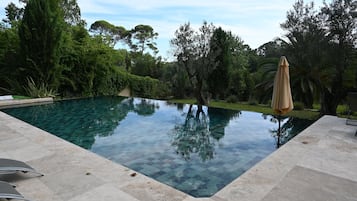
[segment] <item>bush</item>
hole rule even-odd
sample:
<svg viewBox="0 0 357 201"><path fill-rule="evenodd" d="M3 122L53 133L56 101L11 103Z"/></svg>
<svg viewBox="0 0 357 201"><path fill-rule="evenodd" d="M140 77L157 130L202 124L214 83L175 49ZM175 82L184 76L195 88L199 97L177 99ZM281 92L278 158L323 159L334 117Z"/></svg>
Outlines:
<svg viewBox="0 0 357 201"><path fill-rule="evenodd" d="M234 103L238 102L238 97L234 95L229 95L231 96L227 97L226 101L229 103Z"/></svg>
<svg viewBox="0 0 357 201"><path fill-rule="evenodd" d="M247 103L250 105L254 105L252 106L257 105L258 105L258 102L255 100L251 100Z"/></svg>
<svg viewBox="0 0 357 201"><path fill-rule="evenodd" d="M304 104L301 102L295 102L294 105L294 110L304 110Z"/></svg>
<svg viewBox="0 0 357 201"><path fill-rule="evenodd" d="M28 96L35 98L53 97L55 97L57 94L55 90L51 89L46 85L43 83L37 85L31 77L29 78L27 78L27 86L24 87L26 92Z"/></svg>
<svg viewBox="0 0 357 201"><path fill-rule="evenodd" d="M148 77L143 77L130 74L129 73L128 79L129 77L129 87L131 91L132 95L140 97L151 98L164 98L168 96L169 94L169 90L168 86L164 83L159 81L159 80Z"/></svg>

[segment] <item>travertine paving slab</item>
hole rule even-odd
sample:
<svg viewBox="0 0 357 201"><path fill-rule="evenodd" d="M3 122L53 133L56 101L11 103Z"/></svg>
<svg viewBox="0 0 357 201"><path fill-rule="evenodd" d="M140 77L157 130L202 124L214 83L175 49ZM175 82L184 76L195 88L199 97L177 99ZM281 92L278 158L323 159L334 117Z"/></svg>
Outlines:
<svg viewBox="0 0 357 201"><path fill-rule="evenodd" d="M187 196L186 194L171 188L172 187L165 186L158 182L154 181L148 181L148 180L144 182L138 182L130 184L121 188L124 191L132 195L136 198L140 200L151 201L180 201L184 200Z"/></svg>
<svg viewBox="0 0 357 201"><path fill-rule="evenodd" d="M93 189L99 186L104 184L104 182L100 180L100 178L95 177L91 175L87 175L86 172L80 169L71 169L70 171L66 171L59 173L52 174L48 174L41 178L42 182L50 188L56 195L60 196L64 200L68 200L74 197Z"/></svg>
<svg viewBox="0 0 357 201"><path fill-rule="evenodd" d="M139 201L131 196L116 188L109 184L105 184L94 189L86 192L80 195L69 200L70 201L98 201L98 197L100 201L113 201L117 200L124 201Z"/></svg>
<svg viewBox="0 0 357 201"><path fill-rule="evenodd" d="M42 182L40 178L33 178L27 177L25 178L17 178L16 183L16 189L25 197L32 200L32 201L41 200L62 201L61 197L55 193L52 189L49 188L49 186Z"/></svg>
<svg viewBox="0 0 357 201"><path fill-rule="evenodd" d="M287 175L262 201L269 201L273 200L278 201L307 201L305 200L314 201L337 201L341 200L348 201L357 201L357 182L333 176L324 173L301 167L297 166L290 171Z"/></svg>

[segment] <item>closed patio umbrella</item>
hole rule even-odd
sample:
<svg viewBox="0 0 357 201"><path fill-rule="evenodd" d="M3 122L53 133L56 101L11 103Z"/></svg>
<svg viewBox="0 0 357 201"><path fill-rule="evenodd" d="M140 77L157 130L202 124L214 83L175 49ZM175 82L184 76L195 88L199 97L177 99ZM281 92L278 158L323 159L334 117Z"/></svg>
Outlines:
<svg viewBox="0 0 357 201"><path fill-rule="evenodd" d="M280 144L280 137L281 133L280 122L280 116L292 111L293 107L293 103L292 98L290 86L289 69L289 64L285 56L281 56L277 71L275 76L273 90L272 101L271 106L274 112L274 113L278 115L279 124L278 137L278 143L277 145L279 148Z"/></svg>

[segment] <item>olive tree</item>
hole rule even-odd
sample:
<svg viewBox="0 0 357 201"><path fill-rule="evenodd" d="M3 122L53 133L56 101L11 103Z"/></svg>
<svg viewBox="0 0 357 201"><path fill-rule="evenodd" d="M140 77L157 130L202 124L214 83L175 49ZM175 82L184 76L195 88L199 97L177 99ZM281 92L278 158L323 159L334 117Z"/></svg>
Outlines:
<svg viewBox="0 0 357 201"><path fill-rule="evenodd" d="M212 53L211 48L211 39L213 35L215 28L213 24L209 24L205 21L198 32L191 28L190 23L185 24L180 26L178 30L176 30L175 34L175 38L170 41L174 49L174 55L176 58L179 66L185 69L191 85L193 93L199 105L208 105L207 81L210 75L217 65L216 58L216 53Z"/></svg>

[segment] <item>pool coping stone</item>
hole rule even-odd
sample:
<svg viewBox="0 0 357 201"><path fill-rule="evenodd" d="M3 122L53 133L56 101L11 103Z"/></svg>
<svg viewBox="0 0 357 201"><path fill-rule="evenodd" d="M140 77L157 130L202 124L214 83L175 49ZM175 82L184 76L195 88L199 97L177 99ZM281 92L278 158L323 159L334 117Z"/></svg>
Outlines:
<svg viewBox="0 0 357 201"><path fill-rule="evenodd" d="M45 104L49 104L53 103L53 98L49 97L44 98L26 99L20 99L4 100L0 100L0 109L18 107L23 107L27 106Z"/></svg>

